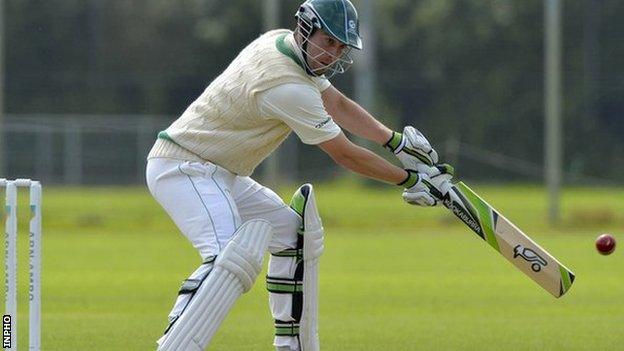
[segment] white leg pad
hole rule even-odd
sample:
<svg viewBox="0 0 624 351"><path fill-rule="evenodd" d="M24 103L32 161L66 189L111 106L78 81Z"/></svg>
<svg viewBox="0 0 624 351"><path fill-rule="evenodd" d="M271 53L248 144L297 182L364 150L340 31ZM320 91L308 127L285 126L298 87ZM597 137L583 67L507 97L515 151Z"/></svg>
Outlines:
<svg viewBox="0 0 624 351"><path fill-rule="evenodd" d="M309 191L305 205L303 220L304 234L303 256L304 262L303 302L302 315L300 323L300 334L302 351L318 351L320 348L318 330L318 298L319 274L318 265L319 259L324 249L324 231L319 213L317 207L312 185L309 185Z"/></svg>
<svg viewBox="0 0 624 351"><path fill-rule="evenodd" d="M290 206L301 218L301 226L298 232L298 242L296 247L278 252L272 254L267 279L271 311L275 320L276 335L274 341L277 350L316 351L320 349L318 330L318 302L319 270L318 265L319 259L324 249L324 233L322 224L316 204L313 188L311 184L304 184L294 193Z"/></svg>
<svg viewBox="0 0 624 351"><path fill-rule="evenodd" d="M231 240L215 261L215 267L202 284L185 310L169 331L158 342L160 351L204 351L229 311L240 296L251 288L262 268L263 257L268 245L272 231L270 223L264 220L250 220L239 227Z"/></svg>

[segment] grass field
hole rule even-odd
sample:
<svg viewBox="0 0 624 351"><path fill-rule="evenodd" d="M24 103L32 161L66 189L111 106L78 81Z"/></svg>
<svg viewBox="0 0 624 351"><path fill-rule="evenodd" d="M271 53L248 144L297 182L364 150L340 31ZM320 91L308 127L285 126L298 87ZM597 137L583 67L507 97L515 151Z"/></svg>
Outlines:
<svg viewBox="0 0 624 351"><path fill-rule="evenodd" d="M624 244L624 189L565 189L563 201L563 223L555 229L546 223L546 197L542 188L521 186L472 186L481 195L577 274L577 280L569 293L557 300L513 267L444 209L420 209L403 204L396 188L368 189L333 182L315 187L326 230L326 250L321 262L321 292L320 331L323 350L621 350L624 346L624 256L621 248L608 258L595 253L592 240L602 232L612 232ZM181 281L199 264L199 257L143 188L45 188L44 197L43 350L153 350ZM259 279L254 288L239 301L215 338L211 350L271 350L272 326L263 279ZM19 342L26 347L26 299L21 297ZM21 292L25 291L26 273L21 272ZM19 261L24 266L26 255L22 253ZM286 195L296 188L283 188ZM27 244L25 239L19 243L23 250Z"/></svg>

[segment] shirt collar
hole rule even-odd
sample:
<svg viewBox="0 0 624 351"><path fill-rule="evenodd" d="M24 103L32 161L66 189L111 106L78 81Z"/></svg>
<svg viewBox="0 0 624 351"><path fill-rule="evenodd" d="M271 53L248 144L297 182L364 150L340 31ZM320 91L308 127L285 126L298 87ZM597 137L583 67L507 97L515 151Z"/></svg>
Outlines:
<svg viewBox="0 0 624 351"><path fill-rule="evenodd" d="M296 55L300 61L301 62L303 62L303 54L300 48L297 44L294 37L294 33L289 33L291 34L287 34L284 40L292 49L292 50Z"/></svg>
<svg viewBox="0 0 624 351"><path fill-rule="evenodd" d="M303 56L299 48L295 42L293 33L280 35L276 40L276 46L279 51L283 54L289 57L303 69L307 71L303 62Z"/></svg>

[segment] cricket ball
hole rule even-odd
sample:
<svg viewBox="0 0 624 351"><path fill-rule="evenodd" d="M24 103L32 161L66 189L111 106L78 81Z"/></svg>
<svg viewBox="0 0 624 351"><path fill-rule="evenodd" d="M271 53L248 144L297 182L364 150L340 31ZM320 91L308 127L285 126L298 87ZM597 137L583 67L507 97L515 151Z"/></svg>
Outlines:
<svg viewBox="0 0 624 351"><path fill-rule="evenodd" d="M608 255L612 253L615 249L616 245L616 241L614 237L612 235L608 234L602 234L597 238L595 243L596 247L596 248L600 254L604 255Z"/></svg>

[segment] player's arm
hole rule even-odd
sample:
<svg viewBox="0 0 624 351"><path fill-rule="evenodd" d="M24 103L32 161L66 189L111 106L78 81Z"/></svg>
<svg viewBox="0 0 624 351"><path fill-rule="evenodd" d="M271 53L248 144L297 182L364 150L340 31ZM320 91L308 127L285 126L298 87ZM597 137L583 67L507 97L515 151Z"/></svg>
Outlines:
<svg viewBox="0 0 624 351"><path fill-rule="evenodd" d="M403 195L403 199L410 204L424 206L433 206L437 204L437 199L431 192L436 190L431 183L427 174L419 174L412 170L404 170L390 163L372 152L353 143L341 132L339 135L317 145L326 153L338 164L354 172L367 177L386 182L396 184L405 188Z"/></svg>
<svg viewBox="0 0 624 351"><path fill-rule="evenodd" d="M398 184L406 180L408 175L407 171L392 164L370 151L353 143L341 132L339 135L332 139L317 145L325 152L338 164L347 169L367 177L393 184Z"/></svg>
<svg viewBox="0 0 624 351"><path fill-rule="evenodd" d="M282 120L298 135L302 142L312 145L318 145L326 152L340 165L359 174L382 181L399 185L405 188L404 198L408 203L427 206L435 205L437 201L430 193L428 183L422 180L428 175L420 175L415 171L407 171L392 164L368 150L360 147L349 141L325 109L321 95L318 90L306 85L290 83L274 87L266 91L259 93L257 97L258 107L263 117L268 119L275 118Z"/></svg>
<svg viewBox="0 0 624 351"><path fill-rule="evenodd" d="M436 152L421 132L410 126L405 127L402 133L394 132L377 120L361 106L347 97L331 85L321 93L322 98L325 109L341 127L356 135L372 141L384 146L395 154L407 169L414 169L421 172L438 162L438 157Z"/></svg>
<svg viewBox="0 0 624 351"><path fill-rule="evenodd" d="M290 126L304 143L312 145L318 145L326 152L339 164L348 169L365 176L397 185L407 179L408 172L399 167L393 165L367 149L357 146L348 140L327 110L322 96L328 90L338 91L331 86L322 93L312 87L298 84L284 84L259 94L259 108L267 118L275 117L280 119ZM377 128L386 128L380 122ZM388 136L380 133L380 137L384 138ZM388 135L392 132L388 129ZM370 116L371 121L375 120Z"/></svg>
<svg viewBox="0 0 624 351"><path fill-rule="evenodd" d="M392 137L393 131L374 118L374 117L358 104L347 97L334 87L331 86L322 92L323 103L327 111L340 126L353 134L374 142L380 145L384 145Z"/></svg>

